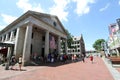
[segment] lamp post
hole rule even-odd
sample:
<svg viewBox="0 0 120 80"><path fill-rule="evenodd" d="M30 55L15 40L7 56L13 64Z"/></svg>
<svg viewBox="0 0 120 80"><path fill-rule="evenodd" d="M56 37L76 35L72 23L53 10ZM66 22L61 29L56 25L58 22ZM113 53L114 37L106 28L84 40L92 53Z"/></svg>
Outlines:
<svg viewBox="0 0 120 80"><path fill-rule="evenodd" d="M105 48L106 42L102 42L101 45L105 58L106 56L105 50L107 50Z"/></svg>

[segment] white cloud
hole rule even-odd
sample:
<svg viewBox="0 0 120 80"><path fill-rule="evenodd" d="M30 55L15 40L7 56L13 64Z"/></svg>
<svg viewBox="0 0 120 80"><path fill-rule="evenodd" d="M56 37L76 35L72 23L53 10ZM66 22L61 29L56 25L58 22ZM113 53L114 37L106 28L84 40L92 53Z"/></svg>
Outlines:
<svg viewBox="0 0 120 80"><path fill-rule="evenodd" d="M7 26L0 24L0 31Z"/></svg>
<svg viewBox="0 0 120 80"><path fill-rule="evenodd" d="M67 10L67 5L69 4L70 0L53 0L55 4L50 8L49 9L51 14L58 16L60 20L65 21L69 20L67 19L69 12L65 10Z"/></svg>
<svg viewBox="0 0 120 80"><path fill-rule="evenodd" d="M15 20L16 19L18 18L10 15L5 14L1 14L1 15L3 18L4 23L9 24Z"/></svg>
<svg viewBox="0 0 120 80"><path fill-rule="evenodd" d="M90 4L96 3L95 2L95 0L72 0L77 3L77 8L75 10L76 13L80 16L84 14L85 14L89 13L90 9L89 3Z"/></svg>
<svg viewBox="0 0 120 80"><path fill-rule="evenodd" d="M28 0L18 0L18 2L16 4L18 7L19 8L21 9L25 12L29 10L37 11L40 12L44 12L44 10L42 9L40 4L35 4L35 6L34 6L28 2L30 1Z"/></svg>
<svg viewBox="0 0 120 80"><path fill-rule="evenodd" d="M105 4L107 5L99 10L101 12L106 10L110 5L109 3L107 4Z"/></svg>
<svg viewBox="0 0 120 80"><path fill-rule="evenodd" d="M120 5L120 0L119 0L118 4Z"/></svg>

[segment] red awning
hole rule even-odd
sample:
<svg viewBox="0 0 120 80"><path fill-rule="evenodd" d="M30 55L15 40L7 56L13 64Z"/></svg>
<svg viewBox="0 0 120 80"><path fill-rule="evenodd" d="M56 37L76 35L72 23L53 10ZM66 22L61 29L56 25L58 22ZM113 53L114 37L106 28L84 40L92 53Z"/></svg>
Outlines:
<svg viewBox="0 0 120 80"><path fill-rule="evenodd" d="M7 54L8 48L3 48L1 49L0 50L0 54Z"/></svg>

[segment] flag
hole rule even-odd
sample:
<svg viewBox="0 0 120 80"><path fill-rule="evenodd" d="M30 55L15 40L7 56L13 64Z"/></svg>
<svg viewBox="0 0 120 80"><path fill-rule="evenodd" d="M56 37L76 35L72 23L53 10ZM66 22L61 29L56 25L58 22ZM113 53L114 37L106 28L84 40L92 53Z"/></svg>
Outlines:
<svg viewBox="0 0 120 80"><path fill-rule="evenodd" d="M50 48L52 49L56 49L55 38L52 36L50 36Z"/></svg>

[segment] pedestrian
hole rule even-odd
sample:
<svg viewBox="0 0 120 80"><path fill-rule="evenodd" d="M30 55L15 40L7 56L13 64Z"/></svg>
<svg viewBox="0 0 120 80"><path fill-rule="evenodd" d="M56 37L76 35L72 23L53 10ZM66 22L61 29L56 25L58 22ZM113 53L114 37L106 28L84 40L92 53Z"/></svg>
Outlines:
<svg viewBox="0 0 120 80"><path fill-rule="evenodd" d="M74 60L74 56L75 55L71 54L71 59L73 63Z"/></svg>
<svg viewBox="0 0 120 80"><path fill-rule="evenodd" d="M90 59L90 60L93 64L93 56L91 54Z"/></svg>
<svg viewBox="0 0 120 80"><path fill-rule="evenodd" d="M34 53L33 58L36 63L37 60L37 53Z"/></svg>
<svg viewBox="0 0 120 80"><path fill-rule="evenodd" d="M19 68L21 72L22 68L21 70L22 64L22 56L20 56L19 59L18 64L19 62Z"/></svg>
<svg viewBox="0 0 120 80"><path fill-rule="evenodd" d="M14 70L13 67L14 66L16 62L15 56L14 54L11 58L10 62L11 66L11 68L9 69Z"/></svg>
<svg viewBox="0 0 120 80"><path fill-rule="evenodd" d="M83 54L82 55L82 61L85 62L84 58L85 58Z"/></svg>

